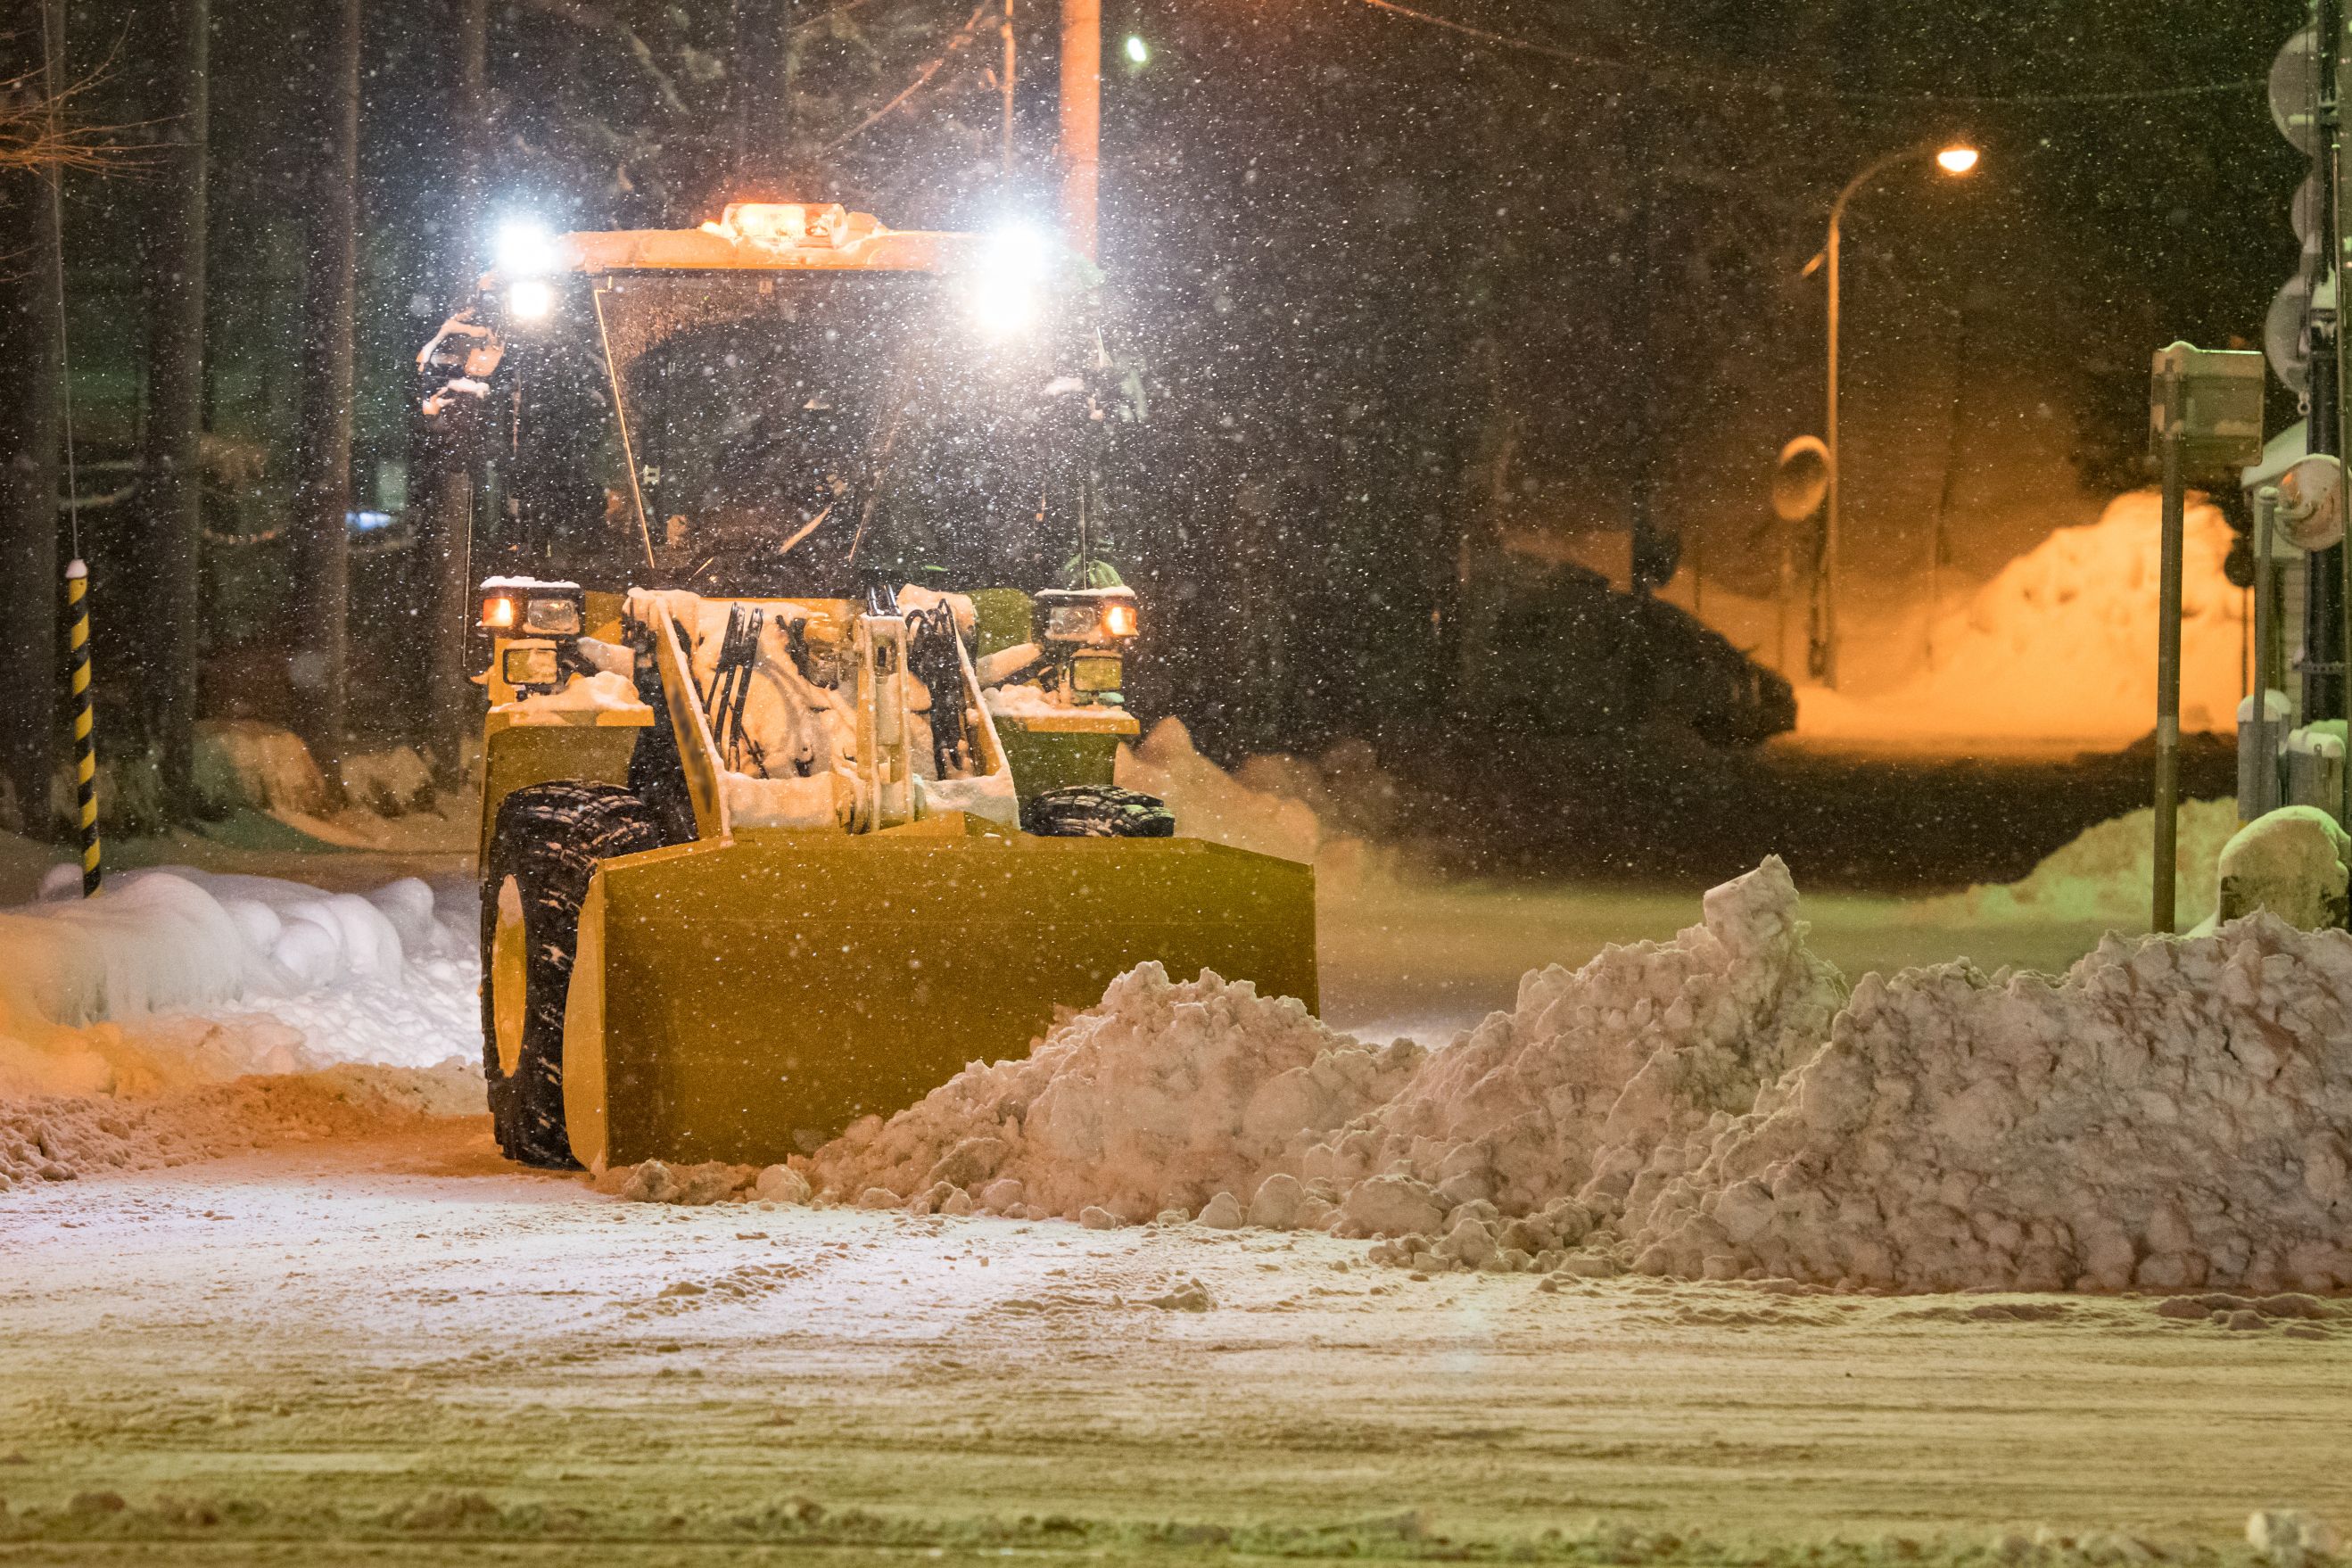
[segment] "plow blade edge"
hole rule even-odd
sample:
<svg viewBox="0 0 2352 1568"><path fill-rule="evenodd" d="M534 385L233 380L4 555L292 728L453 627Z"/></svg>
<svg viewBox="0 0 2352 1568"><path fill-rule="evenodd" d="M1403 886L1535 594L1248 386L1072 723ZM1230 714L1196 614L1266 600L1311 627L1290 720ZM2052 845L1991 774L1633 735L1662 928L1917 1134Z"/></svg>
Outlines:
<svg viewBox="0 0 2352 1568"><path fill-rule="evenodd" d="M910 1105L971 1061L1022 1057L1060 1009L1092 1006L1116 974L1151 959L1182 980L1203 969L1316 1005L1313 870L1307 866L1195 840L772 834L653 850L604 863L583 905L564 1031L563 1095L572 1149L583 1165L716 1160L764 1164L812 1150L858 1117Z"/></svg>

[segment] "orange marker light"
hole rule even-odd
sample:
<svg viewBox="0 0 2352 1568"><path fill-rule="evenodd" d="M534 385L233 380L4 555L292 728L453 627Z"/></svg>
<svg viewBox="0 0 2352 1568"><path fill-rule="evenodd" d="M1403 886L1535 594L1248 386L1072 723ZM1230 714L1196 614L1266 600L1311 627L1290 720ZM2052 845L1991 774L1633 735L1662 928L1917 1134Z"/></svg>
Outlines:
<svg viewBox="0 0 2352 1568"><path fill-rule="evenodd" d="M517 623L517 602L509 597L499 595L484 598L480 624L485 629L497 630L512 629Z"/></svg>
<svg viewBox="0 0 2352 1568"><path fill-rule="evenodd" d="M1130 605L1115 603L1106 606L1103 616L1103 628L1110 637L1120 637L1135 636L1138 628L1136 608Z"/></svg>

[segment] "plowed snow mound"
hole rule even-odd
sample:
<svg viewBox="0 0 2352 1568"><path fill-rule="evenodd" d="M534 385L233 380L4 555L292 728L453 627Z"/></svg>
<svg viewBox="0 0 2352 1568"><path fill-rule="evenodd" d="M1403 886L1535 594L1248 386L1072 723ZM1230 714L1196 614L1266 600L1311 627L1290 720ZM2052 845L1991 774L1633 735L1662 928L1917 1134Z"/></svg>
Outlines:
<svg viewBox="0 0 2352 1568"><path fill-rule="evenodd" d="M319 1073L244 1079L147 1100L81 1095L0 1100L0 1189L121 1170L147 1169L230 1154L278 1143L352 1137L411 1126L429 1117L479 1113L484 1094L479 1074L455 1065L429 1069L343 1067Z"/></svg>
<svg viewBox="0 0 2352 1568"><path fill-rule="evenodd" d="M1099 1007L1059 1024L1025 1060L974 1065L888 1122L868 1117L819 1152L810 1165L814 1185L851 1202L925 1198L936 1208L957 1188L990 1209L1077 1217L1089 1206L1133 1223L1174 1206L1194 1213L1223 1191L1250 1196L1268 1173L1293 1170L1297 1155L1318 1136L1392 1097L1423 1054L1409 1041L1374 1049L1328 1029L1294 999L1258 997L1253 986L1211 975L1172 983L1158 963L1147 963L1112 982Z"/></svg>
<svg viewBox="0 0 2352 1568"><path fill-rule="evenodd" d="M1829 738L1889 741L1957 738L2123 744L2154 726L2159 529L2159 495L2148 489L2117 496L2095 524L2058 530L2034 550L2011 563L1961 609L1937 619L1934 668L1888 690L1855 696L1810 687L1800 690L1799 734ZM2184 541L2181 724L2188 731L2231 731L2241 693L2242 595L2222 574L2232 532L2218 510L2200 501L2189 510Z"/></svg>
<svg viewBox="0 0 2352 1568"><path fill-rule="evenodd" d="M2041 861L2026 877L2013 883L1972 886L1964 892L1912 905L1910 917L1927 922L2035 921L2104 921L2130 931L2143 931L2150 918L2154 860L2154 808L2143 808L2095 825ZM2195 926L2213 912L2217 901L2219 855L2239 826L2235 800L2184 801L2179 807L2176 907L2180 926Z"/></svg>
<svg viewBox="0 0 2352 1568"><path fill-rule="evenodd" d="M462 910L438 911L432 889L414 879L394 883L367 897L331 893L286 880L175 869L135 872L112 879L98 898L49 900L0 911L0 1097L47 1094L152 1094L179 1086L255 1072L304 1070L352 1060L416 1068L478 1053L478 963Z"/></svg>
<svg viewBox="0 0 2352 1568"><path fill-rule="evenodd" d="M1746 1116L1679 1150L1668 1146L1633 1188L1626 1219L1643 1270L1678 1275L1748 1273L1939 1291L1983 1285L2028 1289L2210 1287L2326 1289L2352 1285L2352 935L2301 932L2261 913L2198 940L2109 940L2060 980L2028 974L1990 981L1960 963L1864 979L1827 1046Z"/></svg>
<svg viewBox="0 0 2352 1568"><path fill-rule="evenodd" d="M1666 942L1609 947L1574 973L1556 965L1523 977L1516 1004L1432 1057L1397 1098L1307 1155L1304 1173L1347 1187L1370 1175L1407 1178L1437 1186L1448 1204L1489 1200L1503 1215L1522 1215L1565 1197L1612 1212L1658 1142L1704 1123L1711 1112L1747 1110L1759 1089L1819 1045L1845 994L1838 971L1805 949L1794 884L1778 858L1705 895L1704 921ZM1366 1228L1384 1228L1357 1207Z"/></svg>

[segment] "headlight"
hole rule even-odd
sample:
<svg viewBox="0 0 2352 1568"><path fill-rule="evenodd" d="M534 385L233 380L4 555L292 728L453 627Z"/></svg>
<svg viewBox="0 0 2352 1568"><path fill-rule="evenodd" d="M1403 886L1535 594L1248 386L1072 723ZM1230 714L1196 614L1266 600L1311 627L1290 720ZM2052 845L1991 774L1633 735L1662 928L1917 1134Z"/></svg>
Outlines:
<svg viewBox="0 0 2352 1568"><path fill-rule="evenodd" d="M494 263L499 271L509 278L530 278L558 269L562 260L554 237L544 225L533 219L519 218L502 224L494 237L492 251Z"/></svg>
<svg viewBox="0 0 2352 1568"><path fill-rule="evenodd" d="M493 576L481 582L481 627L491 632L562 637L579 636L584 629L584 594L578 584L568 581L548 581L519 576Z"/></svg>
<svg viewBox="0 0 2352 1568"><path fill-rule="evenodd" d="M1046 641L1099 647L1132 639L1139 630L1139 614L1135 602L1123 592L1113 593L1048 590L1036 595L1037 607L1043 612L1042 637Z"/></svg>
<svg viewBox="0 0 2352 1568"><path fill-rule="evenodd" d="M991 236L971 282L971 298L974 317L982 331L992 336L1009 336L1026 330L1039 315L1053 265L1052 246L1042 233L1021 225L1003 228Z"/></svg>
<svg viewBox="0 0 2352 1568"><path fill-rule="evenodd" d="M578 602L569 598L534 598L528 600L523 625L528 632L555 636L577 636L582 630L581 606Z"/></svg>
<svg viewBox="0 0 2352 1568"><path fill-rule="evenodd" d="M518 321L530 321L543 320L552 312L556 300L554 286L543 279L527 278L515 283L509 291L507 305L509 315Z"/></svg>
<svg viewBox="0 0 2352 1568"><path fill-rule="evenodd" d="M1051 608L1048 615L1046 635L1052 640L1070 642L1085 642L1094 639L1100 626L1101 613L1098 607L1091 605L1063 605Z"/></svg>

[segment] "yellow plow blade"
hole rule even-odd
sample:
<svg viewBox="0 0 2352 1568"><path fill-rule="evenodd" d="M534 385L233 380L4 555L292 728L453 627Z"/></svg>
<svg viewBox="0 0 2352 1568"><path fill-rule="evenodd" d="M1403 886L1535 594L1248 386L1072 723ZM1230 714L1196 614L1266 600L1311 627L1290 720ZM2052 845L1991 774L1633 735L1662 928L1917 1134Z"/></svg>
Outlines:
<svg viewBox="0 0 2352 1568"><path fill-rule="evenodd" d="M688 844L614 859L601 867L583 906L564 1032L563 1093L572 1149L584 1165L713 1160L763 1164L812 1150L858 1117L909 1106L972 1060L1022 1057L1060 1009L1093 1005L1116 974L1150 959L1184 979L1205 968L1316 1005L1313 872L1307 866L1195 840L968 836L950 818L886 834L748 833L730 842Z"/></svg>

